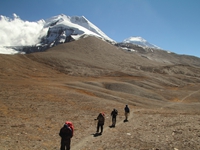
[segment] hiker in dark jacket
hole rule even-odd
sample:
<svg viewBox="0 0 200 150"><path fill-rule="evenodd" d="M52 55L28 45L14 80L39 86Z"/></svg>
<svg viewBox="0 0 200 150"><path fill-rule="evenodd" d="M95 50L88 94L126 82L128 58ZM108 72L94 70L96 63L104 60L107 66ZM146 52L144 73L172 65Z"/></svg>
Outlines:
<svg viewBox="0 0 200 150"><path fill-rule="evenodd" d="M61 138L61 145L60 150L70 150L71 139L73 135L73 131L72 130L69 126L69 125L65 123L63 127L60 129L60 133L59 134Z"/></svg>
<svg viewBox="0 0 200 150"><path fill-rule="evenodd" d="M112 123L111 127L115 127L116 122L116 118L118 114L118 111L116 109L112 109L114 110L111 112L112 119Z"/></svg>
<svg viewBox="0 0 200 150"><path fill-rule="evenodd" d="M124 122L127 122L128 120L128 115L130 112L130 110L127 104L124 109L125 113L125 118Z"/></svg>
<svg viewBox="0 0 200 150"><path fill-rule="evenodd" d="M96 120L98 120L97 127L97 129L96 133L99 133L99 128L101 128L101 130L100 134L102 134L103 130L103 126L105 121L105 114L104 113L100 113L97 118Z"/></svg>

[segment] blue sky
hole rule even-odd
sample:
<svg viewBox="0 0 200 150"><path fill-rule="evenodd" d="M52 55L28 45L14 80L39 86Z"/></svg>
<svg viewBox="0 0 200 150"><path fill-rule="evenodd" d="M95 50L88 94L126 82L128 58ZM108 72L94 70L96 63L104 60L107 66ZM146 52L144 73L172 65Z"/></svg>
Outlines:
<svg viewBox="0 0 200 150"><path fill-rule="evenodd" d="M84 16L91 22L102 30L107 35L115 41L120 42L132 36L140 36L149 42L158 46L165 50L169 50L178 54L183 54L192 55L200 57L200 50L199 45L200 37L200 0L98 0L28 0L0 0L0 15L6 16L12 18L13 13L17 14L22 20L33 21L37 21L41 19L47 19L55 15L64 14L70 16Z"/></svg>

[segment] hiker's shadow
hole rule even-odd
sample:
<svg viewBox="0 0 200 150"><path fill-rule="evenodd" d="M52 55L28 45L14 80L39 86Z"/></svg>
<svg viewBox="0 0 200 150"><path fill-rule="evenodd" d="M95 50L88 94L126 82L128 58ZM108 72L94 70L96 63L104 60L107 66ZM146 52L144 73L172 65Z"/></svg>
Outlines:
<svg viewBox="0 0 200 150"><path fill-rule="evenodd" d="M100 133L96 133L92 134L94 136L92 137L97 137L103 135Z"/></svg>

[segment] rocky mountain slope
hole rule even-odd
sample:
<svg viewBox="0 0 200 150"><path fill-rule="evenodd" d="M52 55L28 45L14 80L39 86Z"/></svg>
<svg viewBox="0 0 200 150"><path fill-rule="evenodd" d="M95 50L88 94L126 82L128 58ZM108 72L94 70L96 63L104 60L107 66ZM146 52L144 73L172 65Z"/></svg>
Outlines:
<svg viewBox="0 0 200 150"><path fill-rule="evenodd" d="M200 66L199 62L200 58L194 56L184 55L179 55L175 53L168 51L156 48L146 47L138 45L137 45L130 43L122 43L124 42L115 44L116 46L121 48L127 51L134 53L136 53L141 56L147 59L158 62L159 63L163 63L167 65L172 64L170 65L176 64Z"/></svg>
<svg viewBox="0 0 200 150"><path fill-rule="evenodd" d="M22 55L0 55L0 78L1 82L0 89L0 149L5 150L14 148L27 150L34 149L47 149L58 150L60 145L60 139L58 132L66 120L72 121L75 127L74 137L72 139L72 150L99 149L115 150L122 149L187 149L200 149L200 130L199 126L200 102L199 98L200 78L199 58L180 56L162 51L157 51L154 49L143 49L132 44L128 47L137 51L131 52L94 37L87 37L79 40L58 45L43 52L33 53ZM102 110L106 115L106 121L104 127L104 131L102 136L95 136L96 124L94 120ZM109 128L111 118L110 113L114 107L119 111L116 128ZM123 109L127 103L131 110L128 123L124 123L124 114Z"/></svg>

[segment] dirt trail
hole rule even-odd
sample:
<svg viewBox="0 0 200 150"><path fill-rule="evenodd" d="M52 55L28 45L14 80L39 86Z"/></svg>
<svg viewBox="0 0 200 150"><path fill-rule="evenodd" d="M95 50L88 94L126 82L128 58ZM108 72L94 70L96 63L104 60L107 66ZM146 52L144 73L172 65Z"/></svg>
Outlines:
<svg viewBox="0 0 200 150"><path fill-rule="evenodd" d="M198 92L200 92L200 90L196 91L195 91L189 94L183 98L181 99L181 103L182 102L189 97Z"/></svg>
<svg viewBox="0 0 200 150"><path fill-rule="evenodd" d="M171 103L160 108L161 109L171 106L176 105L183 102L184 100L196 93L200 92L200 90L196 91L195 91L187 95L181 99L178 103L173 102L169 102Z"/></svg>
<svg viewBox="0 0 200 150"><path fill-rule="evenodd" d="M78 143L71 148L73 150L81 150L82 146L83 148L85 144L86 145L87 142L90 141L91 142L94 137L92 136L94 135L90 135L84 138ZM133 112L134 112L136 111L132 111L129 116L129 118L130 120L133 116ZM119 121L117 124L116 122L116 126L117 126L123 123L123 120ZM108 128L109 129L108 125L107 127L104 127L104 132L107 132Z"/></svg>
<svg viewBox="0 0 200 150"><path fill-rule="evenodd" d="M86 145L89 140L91 144L93 142L91 141L95 138L94 137L93 135L88 135L90 136L87 136L84 138L78 143L72 147L71 146L71 150L82 150L80 149ZM141 109L134 109L136 110L132 111L131 112L129 115L129 120L133 118L133 113L139 111L143 110ZM106 131L111 128L107 127L109 126L105 127L104 126L104 130L103 134L106 134ZM116 126L117 126L123 123L125 121L122 120L120 121L117 123L116 122Z"/></svg>

